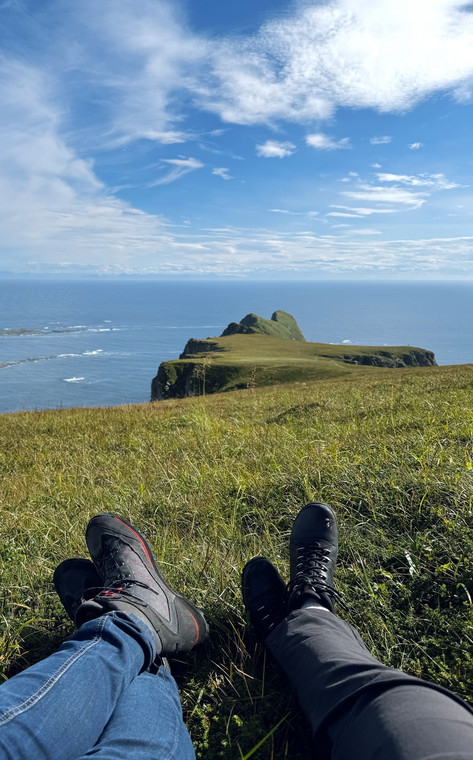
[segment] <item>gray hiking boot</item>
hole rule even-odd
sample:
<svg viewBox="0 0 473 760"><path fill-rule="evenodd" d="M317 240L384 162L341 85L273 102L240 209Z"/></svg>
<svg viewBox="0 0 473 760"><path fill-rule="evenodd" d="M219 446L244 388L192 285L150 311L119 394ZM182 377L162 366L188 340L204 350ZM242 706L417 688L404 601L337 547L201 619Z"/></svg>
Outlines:
<svg viewBox="0 0 473 760"><path fill-rule="evenodd" d="M103 580L102 587L93 598L80 604L75 613L75 620L77 625L110 611L117 610L137 615L150 627L155 637L158 654L172 656L190 651L196 644L204 642L208 636L208 626L203 613L181 595L175 592L164 579L148 542L144 536L125 519L113 514L100 514L90 520L86 533L87 546L98 573Z"/></svg>

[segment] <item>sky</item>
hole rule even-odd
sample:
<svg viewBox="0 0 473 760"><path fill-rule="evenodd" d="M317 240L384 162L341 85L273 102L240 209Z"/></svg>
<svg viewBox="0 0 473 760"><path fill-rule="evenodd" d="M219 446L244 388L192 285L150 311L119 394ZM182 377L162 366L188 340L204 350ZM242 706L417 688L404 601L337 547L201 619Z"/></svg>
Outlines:
<svg viewBox="0 0 473 760"><path fill-rule="evenodd" d="M273 0L43 0L0 0L0 272L4 274L143 275L159 277L456 279L473 279L473 4L452 0L335 0L295 2Z"/></svg>

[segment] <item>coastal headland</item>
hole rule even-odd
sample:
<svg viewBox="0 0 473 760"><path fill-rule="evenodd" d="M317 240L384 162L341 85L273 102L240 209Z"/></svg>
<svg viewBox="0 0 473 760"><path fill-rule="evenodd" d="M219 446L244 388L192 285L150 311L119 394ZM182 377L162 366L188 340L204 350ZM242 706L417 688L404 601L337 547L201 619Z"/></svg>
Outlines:
<svg viewBox="0 0 473 760"><path fill-rule="evenodd" d="M269 320L254 314L248 314L239 323L231 322L221 336L198 340L190 338L178 360L162 362L152 382L151 401L202 395L225 391L295 382L302 382L347 376L354 373L363 374L375 368L391 368L436 366L435 355L427 349L408 346L357 346L307 342L293 316L283 311L275 311Z"/></svg>

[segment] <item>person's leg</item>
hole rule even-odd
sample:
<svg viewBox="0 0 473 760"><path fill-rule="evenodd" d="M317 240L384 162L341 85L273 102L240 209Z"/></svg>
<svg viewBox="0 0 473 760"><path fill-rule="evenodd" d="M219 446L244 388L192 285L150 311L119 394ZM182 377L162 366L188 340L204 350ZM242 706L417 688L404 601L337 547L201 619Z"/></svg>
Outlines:
<svg viewBox="0 0 473 760"><path fill-rule="evenodd" d="M336 760L353 760L353 757L405 760L473 760L473 718L464 706L447 694L426 687L425 683L405 685L398 685L376 694L367 693L364 697L360 697L354 705L328 726L327 732L332 744L332 757Z"/></svg>
<svg viewBox="0 0 473 760"><path fill-rule="evenodd" d="M74 760L89 750L98 740L115 709L118 699L141 671L152 664L157 654L152 632L138 617L120 612L112 612L86 623L51 656L15 676L0 687L0 759L6 760Z"/></svg>
<svg viewBox="0 0 473 760"><path fill-rule="evenodd" d="M175 680L163 665L156 674L142 673L130 684L119 699L112 716L95 746L85 753L83 758L97 758L97 760L195 760L195 755L190 737L182 720L182 710Z"/></svg>
<svg viewBox="0 0 473 760"><path fill-rule="evenodd" d="M209 630L203 614L169 586L163 578L151 548L145 537L125 520L115 515L100 515L90 521L86 537L95 568L87 560L68 560L57 568L54 579L57 591L68 613L80 628L55 654L13 678L0 688L0 760L77 760L97 743L116 708L118 700L141 672L153 664L157 656L188 652L196 643L205 641ZM171 714L170 686L162 678L153 685L161 684L162 688L157 690L158 702L153 705L159 714L162 701L164 713ZM180 709L174 713L180 733L185 730ZM134 730L131 720L123 725L124 735ZM168 731L170 743L175 740Z"/></svg>
<svg viewBox="0 0 473 760"><path fill-rule="evenodd" d="M448 760L473 760L473 714L459 698L435 685L383 665L370 654L354 628L326 609L301 609L293 612L269 634L265 643L286 674L311 727L314 741L322 757L331 757L335 760L373 760L377 758L384 760Z"/></svg>
<svg viewBox="0 0 473 760"><path fill-rule="evenodd" d="M327 505L313 503L302 509L295 521L290 540L291 576L288 595L282 580L273 566L265 558L255 558L245 566L242 579L243 598L258 637L264 641L287 675L311 727L319 756L342 760L448 760L473 760L473 715L469 707L450 692L382 664L369 653L356 630L333 614L335 603L340 598L333 586L333 574L337 557L338 538L335 514Z"/></svg>

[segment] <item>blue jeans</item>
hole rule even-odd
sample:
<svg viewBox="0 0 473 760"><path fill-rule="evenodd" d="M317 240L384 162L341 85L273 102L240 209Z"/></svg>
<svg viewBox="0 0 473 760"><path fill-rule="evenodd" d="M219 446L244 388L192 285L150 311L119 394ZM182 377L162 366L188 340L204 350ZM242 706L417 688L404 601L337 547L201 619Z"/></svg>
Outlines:
<svg viewBox="0 0 473 760"><path fill-rule="evenodd" d="M195 756L190 737L185 727L176 683L163 665L155 675L148 671L157 654L150 628L137 617L119 612L112 612L84 624L54 654L15 676L0 687L0 760L78 760L82 758L96 757L102 760L193 760Z"/></svg>

